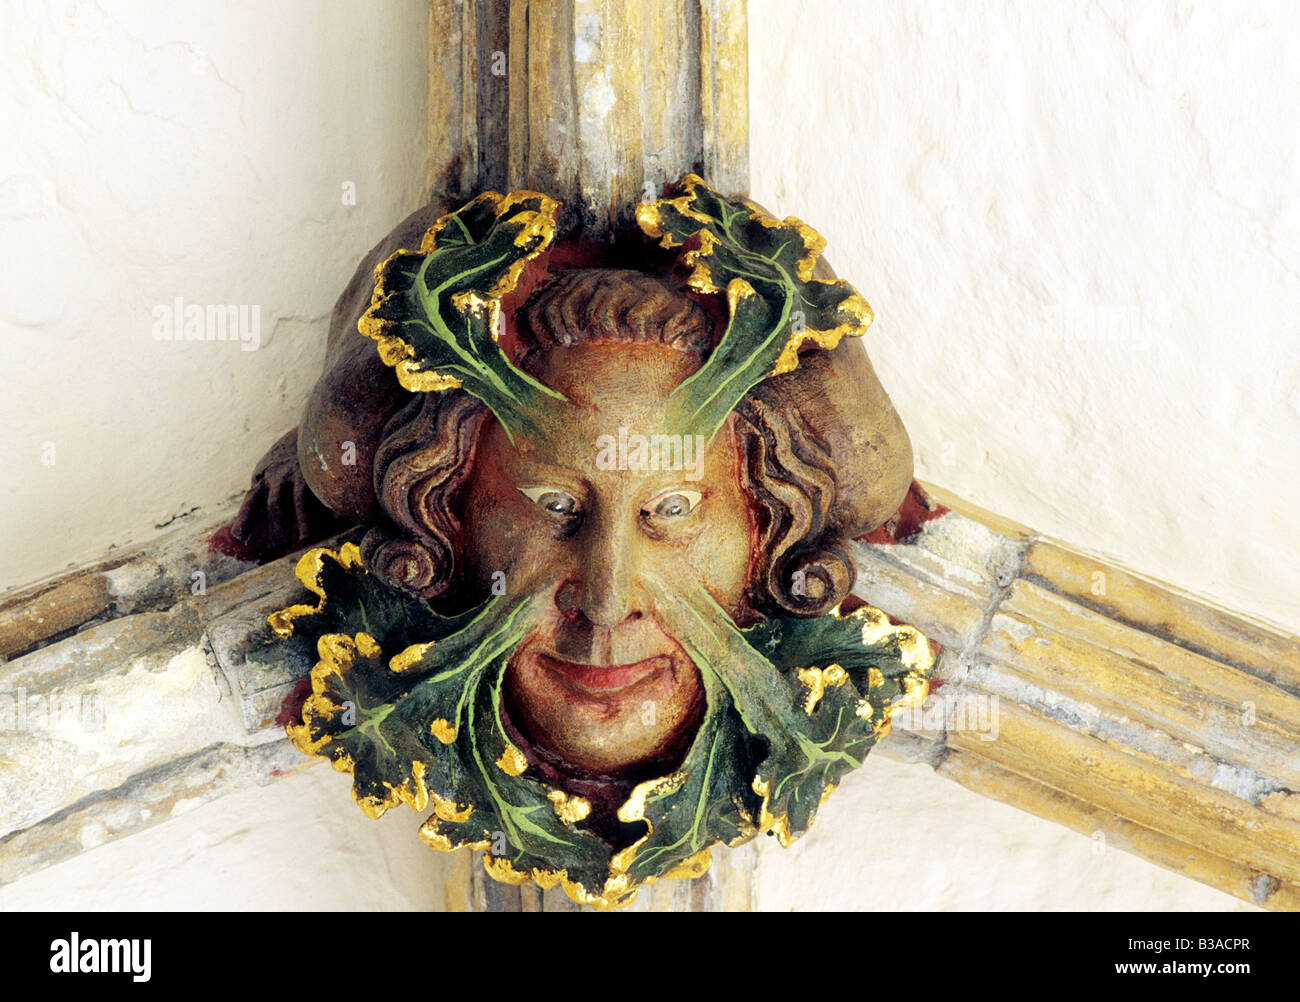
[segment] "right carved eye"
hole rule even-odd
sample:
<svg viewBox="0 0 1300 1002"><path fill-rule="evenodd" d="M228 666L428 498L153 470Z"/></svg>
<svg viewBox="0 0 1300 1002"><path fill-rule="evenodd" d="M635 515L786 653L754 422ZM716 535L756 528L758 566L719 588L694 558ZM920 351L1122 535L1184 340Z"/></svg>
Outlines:
<svg viewBox="0 0 1300 1002"><path fill-rule="evenodd" d="M519 488L520 492L549 514L559 519L571 519L580 513L580 504L571 494L557 488L545 486L534 487Z"/></svg>

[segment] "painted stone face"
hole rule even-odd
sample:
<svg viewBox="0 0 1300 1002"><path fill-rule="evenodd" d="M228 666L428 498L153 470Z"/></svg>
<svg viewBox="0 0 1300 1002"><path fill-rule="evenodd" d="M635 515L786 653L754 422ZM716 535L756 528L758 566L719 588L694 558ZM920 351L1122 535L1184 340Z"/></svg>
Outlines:
<svg viewBox="0 0 1300 1002"><path fill-rule="evenodd" d="M697 367L696 357L663 345L594 343L545 351L535 374L571 401L546 436L512 444L499 424L491 423L479 444L465 503L467 560L485 595L499 572L507 586L548 597L541 622L516 653L506 673L507 711L526 738L566 766L588 773L623 775L676 764L701 714L703 693L698 671L658 616L650 581L698 580L734 619L741 620L751 538L750 509L737 481L738 462L731 433L719 434L700 455L696 444L658 439L650 456L651 430L663 427L663 408L673 389Z"/></svg>
<svg viewBox="0 0 1300 1002"><path fill-rule="evenodd" d="M537 192L483 195L428 228L417 251L403 247L377 265L370 303L351 315L410 398L390 409L342 404L364 379L322 380L317 422L300 445L300 455L319 456L340 439L358 437L359 469L304 466L316 496L364 516L364 539L304 555L296 574L319 600L273 613L269 625L298 658L312 658L311 691L288 733L296 746L352 774L354 799L372 817L400 804L429 811L419 836L437 850L476 849L496 879L562 887L575 900L604 908L626 904L647 881L703 874L713 848L772 833L785 846L809 830L821 804L885 733L899 707L923 699L932 656L924 638L868 606L850 606L855 571L851 544L896 513L912 482L909 440L865 356L836 346L867 328L871 311L855 290L817 264L822 238L797 220L778 221L744 199L725 199L689 174L673 196L637 209L640 230L678 259L652 267L554 266L545 258L555 234L557 204Z"/></svg>

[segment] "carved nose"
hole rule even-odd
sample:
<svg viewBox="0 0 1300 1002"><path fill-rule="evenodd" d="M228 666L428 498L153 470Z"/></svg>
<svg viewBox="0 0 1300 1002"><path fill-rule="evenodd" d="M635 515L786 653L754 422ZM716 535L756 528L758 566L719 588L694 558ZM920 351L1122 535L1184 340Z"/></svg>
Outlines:
<svg viewBox="0 0 1300 1002"><path fill-rule="evenodd" d="M642 614L624 589L602 585L590 579L582 580L571 579L561 586L556 595L556 605L565 616L571 620L598 628L609 629L640 618Z"/></svg>
<svg viewBox="0 0 1300 1002"><path fill-rule="evenodd" d="M570 619L580 618L595 627L608 629L642 616L641 590L633 583L632 560L623 540L596 537L584 554L577 573L563 584L556 594L556 605Z"/></svg>

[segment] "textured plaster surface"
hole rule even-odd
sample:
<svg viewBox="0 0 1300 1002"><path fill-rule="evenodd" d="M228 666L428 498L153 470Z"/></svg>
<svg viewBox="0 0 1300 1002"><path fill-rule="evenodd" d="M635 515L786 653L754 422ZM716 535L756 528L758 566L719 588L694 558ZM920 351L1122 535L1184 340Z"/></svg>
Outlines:
<svg viewBox="0 0 1300 1002"><path fill-rule="evenodd" d="M187 810L184 802L177 804L168 820L138 835L101 846L0 889L0 911L71 908L90 910L382 910L428 910L440 906L449 858L424 846L416 836L420 818L404 808L373 822L349 801L350 779L322 765L264 787L251 789Z"/></svg>
<svg viewBox="0 0 1300 1002"><path fill-rule="evenodd" d="M874 362L912 437L920 476L990 510L1230 607L1300 631L1300 531L1294 517L1300 484L1300 67L1294 56L1300 6L1280 0L1208 3L1164 0L954 3L877 0L750 0L751 190L761 204L808 221L828 239L828 260L867 297L877 317L866 339Z"/></svg>
<svg viewBox="0 0 1300 1002"><path fill-rule="evenodd" d="M973 793L933 773L929 767L873 755L863 768L850 775L825 804L810 834L785 851L767 838L758 865L757 896L761 910L865 909L954 911L1019 910L1106 910L1231 911L1256 909L1234 897L1171 872L1085 836Z"/></svg>
<svg viewBox="0 0 1300 1002"><path fill-rule="evenodd" d="M200 513L246 488L251 468L270 444L295 424L323 357L329 310L360 257L400 218L421 203L424 171L426 7L412 0L353 5L309 2L95 3L20 0L0 8L0 289L0 512L0 590L101 557L109 546L149 539L178 518ZM173 307L178 296L185 304L259 306L259 348L246 352L239 341L157 341L154 307Z"/></svg>
<svg viewBox="0 0 1300 1002"><path fill-rule="evenodd" d="M873 755L866 768L853 774L827 803L809 836L788 850L764 838L757 868L756 907L761 910L1078 910L1251 910L1243 902L1085 837L964 790L923 767ZM0 911L69 907L91 910L138 909L436 910L442 907L450 857L427 848L415 837L420 818L403 807L372 823L349 801L349 779L321 765L263 788L247 790L187 811L181 803L168 821L136 836L107 844L0 889Z"/></svg>

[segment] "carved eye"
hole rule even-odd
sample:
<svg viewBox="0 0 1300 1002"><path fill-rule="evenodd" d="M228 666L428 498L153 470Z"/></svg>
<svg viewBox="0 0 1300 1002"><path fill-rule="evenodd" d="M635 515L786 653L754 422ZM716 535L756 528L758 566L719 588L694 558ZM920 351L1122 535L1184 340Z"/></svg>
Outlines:
<svg viewBox="0 0 1300 1002"><path fill-rule="evenodd" d="M538 487L519 488L519 491L549 514L557 518L566 519L571 518L580 513L580 507L578 502L573 496L562 490L552 487L542 486Z"/></svg>
<svg viewBox="0 0 1300 1002"><path fill-rule="evenodd" d="M702 494L697 491L683 489L665 493L648 502L642 511L646 516L656 518L680 518L690 514L700 502Z"/></svg>

